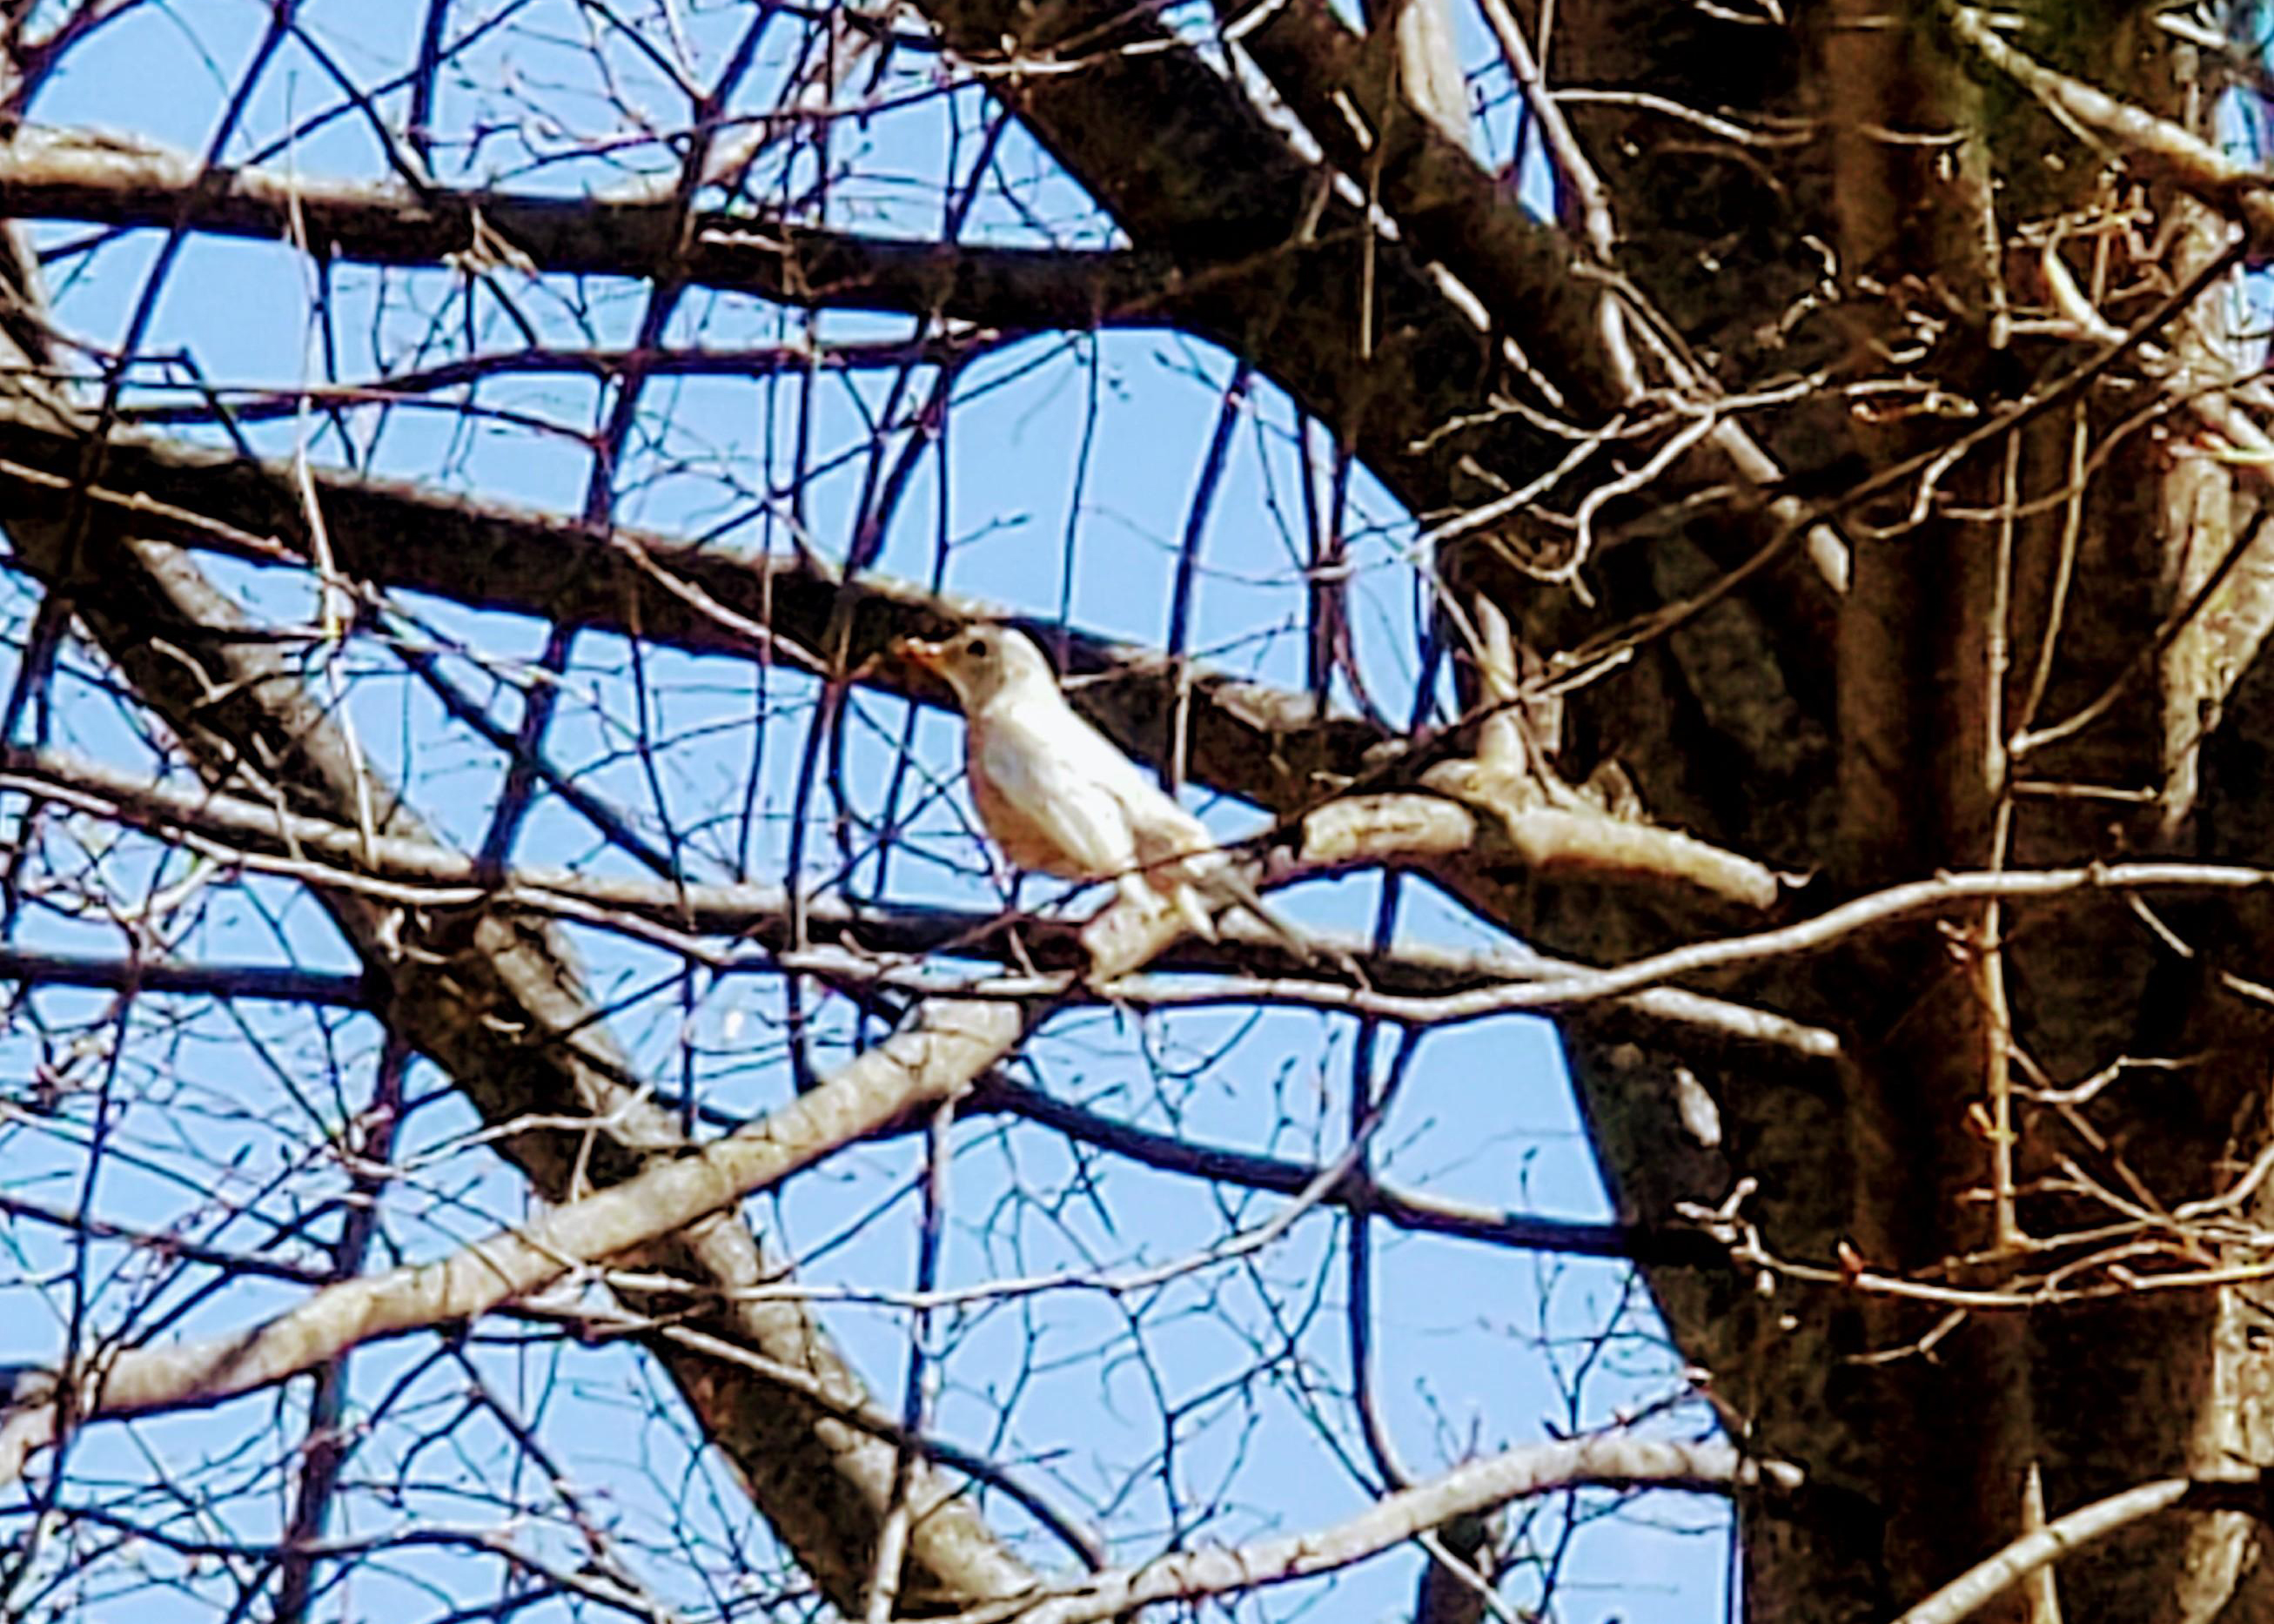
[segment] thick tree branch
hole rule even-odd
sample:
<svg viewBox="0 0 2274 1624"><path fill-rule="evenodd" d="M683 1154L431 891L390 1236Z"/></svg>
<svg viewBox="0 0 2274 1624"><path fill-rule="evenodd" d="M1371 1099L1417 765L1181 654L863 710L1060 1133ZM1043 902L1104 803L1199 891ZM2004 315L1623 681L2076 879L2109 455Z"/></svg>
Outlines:
<svg viewBox="0 0 2274 1624"><path fill-rule="evenodd" d="M768 638L809 663L835 613L848 617L848 664L874 663L863 680L930 703L947 703L946 689L903 662L879 658L895 636L934 637L990 611L978 603L937 596L871 574L847 586L807 558L751 558L619 527L604 541L565 517L440 493L403 482L310 470L335 566L350 579L691 650L748 658ZM147 534L261 563L310 568L306 515L290 469L170 441L118 434L105 447L102 482L89 500ZM1188 673L1189 772L1194 780L1280 812L1314 804L1329 786L1364 771L1366 753L1386 741L1368 722L1345 714L1321 718L1310 698L1203 670ZM1126 749L1143 756L1157 750L1180 694L1174 678L1152 654L1077 635L1066 645L1077 705ZM64 517L74 509L73 477L87 452L75 427L21 408L0 413L0 498L13 514Z"/></svg>
<svg viewBox="0 0 2274 1624"><path fill-rule="evenodd" d="M0 214L122 227L174 228L281 243L304 239L317 255L363 263L415 267L518 268L529 272L644 278L666 271L693 284L796 305L930 315L1005 329L1161 325L1173 319L1162 294L1173 282L1163 257L1120 251L966 247L825 230L718 213L697 216L681 249L681 212L674 201L429 190L421 197L399 185L225 167L202 172L190 154L64 131L25 132L0 153Z"/></svg>
<svg viewBox="0 0 2274 1624"><path fill-rule="evenodd" d="M789 893L772 885L664 881L538 867L487 876L475 857L421 839L366 835L352 827L221 793L154 786L101 763L0 748L0 789L17 789L96 818L192 846L208 856L322 886L363 890L377 899L435 908L482 907L569 917L603 927L643 924L719 971L747 967L752 956L786 970L924 990L934 980L907 960L936 953L1031 966L1044 976L973 988L991 996L1094 996L1151 1007L1230 996L1427 1025L1492 1016L1541 983L1587 989L1603 972L1532 956L1457 954L1415 948L1373 952L1361 942L1320 937L1321 944L1360 971L1360 987L1319 981L1316 971L1261 927L1233 916L1221 942L1180 941L1166 951L1162 968L1239 977L1226 994L1194 993L1126 979L1093 987L1080 925L1059 921L812 898L806 903L804 945L797 944ZM1454 868L1492 848L1491 829L1434 797L1389 795L1337 801L1308 820L1296 862L1346 867L1428 858ZM1645 985L1618 996L1619 1013L1645 1033L1722 1049L1763 1049L1822 1060L1839 1055L1834 1034L1758 1010L1675 989ZM694 937L727 936L748 947L712 954ZM1438 850L1439 830L1466 833L1470 845ZM184 978L181 990L224 990Z"/></svg>
<svg viewBox="0 0 2274 1624"><path fill-rule="evenodd" d="M516 1228L499 1231L441 1259L345 1282L325 1290L256 1329L165 1348L120 1350L100 1358L91 1370L57 1375L81 1387L67 1410L73 1423L215 1402L316 1368L370 1341L474 1318L546 1287L580 1267L645 1246L738 1202L896 1120L958 1094L995 1057L1002 1012L990 1011L977 1030L959 1024L955 1006L936 1004L922 1019L845 1066L821 1086L747 1127ZM56 1441L66 1410L51 1388L27 1405L20 1390L0 1431L0 1484L17 1477L31 1452Z"/></svg>

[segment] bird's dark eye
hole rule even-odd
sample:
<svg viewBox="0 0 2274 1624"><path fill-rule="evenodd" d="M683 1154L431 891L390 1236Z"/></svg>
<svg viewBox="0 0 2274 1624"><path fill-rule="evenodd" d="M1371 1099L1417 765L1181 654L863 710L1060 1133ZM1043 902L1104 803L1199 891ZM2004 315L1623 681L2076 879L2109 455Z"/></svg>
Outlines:
<svg viewBox="0 0 2274 1624"><path fill-rule="evenodd" d="M975 659L984 658L987 652L987 643L983 638L975 636L967 643L964 651L968 657Z"/></svg>

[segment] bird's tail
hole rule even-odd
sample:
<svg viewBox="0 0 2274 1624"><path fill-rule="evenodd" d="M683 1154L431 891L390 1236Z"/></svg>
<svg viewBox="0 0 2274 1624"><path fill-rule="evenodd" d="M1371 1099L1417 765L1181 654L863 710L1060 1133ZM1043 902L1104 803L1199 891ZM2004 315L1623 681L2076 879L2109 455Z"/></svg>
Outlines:
<svg viewBox="0 0 2274 1624"><path fill-rule="evenodd" d="M1191 876L1189 889L1219 907L1241 911L1252 915L1305 963L1317 967L1331 961L1321 945L1271 908L1231 859L1216 852L1208 858L1187 863L1186 871ZM1215 936L1212 919L1203 935ZM1194 909L1182 908L1189 921ZM1203 906L1197 910L1205 917L1208 910Z"/></svg>

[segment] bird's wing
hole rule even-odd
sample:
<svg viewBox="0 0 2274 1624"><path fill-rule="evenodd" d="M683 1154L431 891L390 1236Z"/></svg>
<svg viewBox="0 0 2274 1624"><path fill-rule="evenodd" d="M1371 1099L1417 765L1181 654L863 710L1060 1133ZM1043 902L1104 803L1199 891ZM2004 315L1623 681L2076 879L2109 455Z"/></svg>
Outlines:
<svg viewBox="0 0 2274 1624"><path fill-rule="evenodd" d="M1130 827L1139 859L1148 863L1211 848L1215 842L1200 819L1180 804L1085 719L1067 709L1064 724L1055 731L1064 756L1073 770L1107 789L1119 803Z"/></svg>
<svg viewBox="0 0 2274 1624"><path fill-rule="evenodd" d="M980 737L981 765L998 792L1011 801L1037 832L1065 853L1088 877L1104 878L1128 872L1138 861L1137 845L1120 797L1098 774L1084 750L1069 749L1047 716L1038 718L1018 705L991 709Z"/></svg>

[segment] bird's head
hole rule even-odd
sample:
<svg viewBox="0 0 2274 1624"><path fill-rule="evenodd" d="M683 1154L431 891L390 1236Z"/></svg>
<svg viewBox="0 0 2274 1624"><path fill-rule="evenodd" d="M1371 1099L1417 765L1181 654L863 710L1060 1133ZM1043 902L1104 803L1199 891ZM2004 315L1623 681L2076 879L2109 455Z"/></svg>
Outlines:
<svg viewBox="0 0 2274 1624"><path fill-rule="evenodd" d="M935 673L952 685L967 715L976 713L1005 691L1056 691L1056 680L1039 648L1022 633L1004 625L975 622L950 637L935 642L909 638L897 639L891 647L893 654Z"/></svg>

